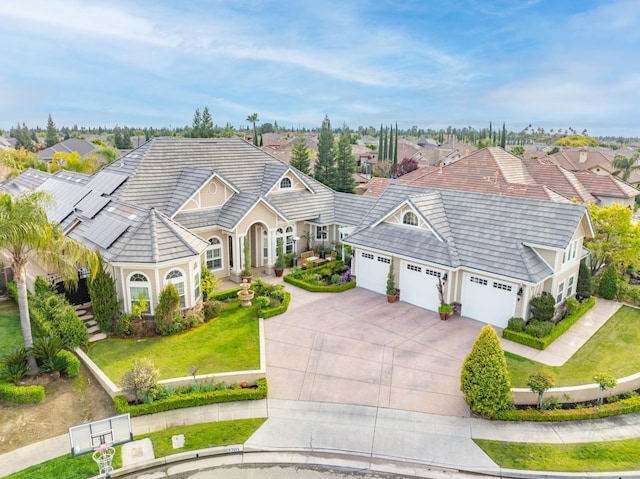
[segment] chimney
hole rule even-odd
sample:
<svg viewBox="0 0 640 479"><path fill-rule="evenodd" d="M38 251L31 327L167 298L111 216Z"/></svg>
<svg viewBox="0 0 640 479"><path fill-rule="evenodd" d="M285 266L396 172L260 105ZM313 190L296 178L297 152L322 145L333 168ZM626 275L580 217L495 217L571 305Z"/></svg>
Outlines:
<svg viewBox="0 0 640 479"><path fill-rule="evenodd" d="M580 150L579 155L579 161L580 163L584 163L587 159L588 153L586 150Z"/></svg>

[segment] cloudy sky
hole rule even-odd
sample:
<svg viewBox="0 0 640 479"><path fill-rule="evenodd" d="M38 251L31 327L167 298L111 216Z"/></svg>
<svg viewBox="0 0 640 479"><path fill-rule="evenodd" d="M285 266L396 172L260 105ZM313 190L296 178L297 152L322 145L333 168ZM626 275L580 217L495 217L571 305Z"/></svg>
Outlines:
<svg viewBox="0 0 640 479"><path fill-rule="evenodd" d="M216 124L246 127L246 116L256 111L261 121L296 127L318 127L326 113L335 127L346 123L351 127L397 123L402 128L429 128L500 125L505 121L509 130L519 131L529 124L547 129L571 128L594 135L640 136L640 0L297 0L218 1L214 0L2 0L0 7L0 41L3 47L0 75L0 128L7 129L19 122L45 127L49 112L58 126L73 125L183 126L191 123L194 108L208 106Z"/></svg>

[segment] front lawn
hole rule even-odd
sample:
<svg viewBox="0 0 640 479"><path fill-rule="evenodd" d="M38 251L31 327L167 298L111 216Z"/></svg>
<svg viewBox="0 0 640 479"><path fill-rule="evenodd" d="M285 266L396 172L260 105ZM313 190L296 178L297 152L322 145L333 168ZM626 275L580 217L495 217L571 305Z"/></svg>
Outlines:
<svg viewBox="0 0 640 479"><path fill-rule="evenodd" d="M11 300L0 301L0 357L6 353L18 347L23 345L23 339L20 324L18 309L17 305Z"/></svg>
<svg viewBox="0 0 640 479"><path fill-rule="evenodd" d="M166 379L189 376L191 367L197 367L197 374L205 374L256 369L260 368L259 329L255 306L241 309L239 301L227 307L218 317L199 327L173 336L146 338L141 340L131 339L106 339L92 344L88 351L88 355L114 383L118 385L124 373L130 368L135 358L148 358L159 371L159 379Z"/></svg>
<svg viewBox="0 0 640 479"><path fill-rule="evenodd" d="M640 440L632 439L604 442L559 444L531 443L518 443L476 439L474 440L493 461L503 468L526 470L575 472L581 473L637 470L640 453Z"/></svg>
<svg viewBox="0 0 640 479"><path fill-rule="evenodd" d="M640 371L640 310L623 305L563 366L557 367L549 366L506 352L507 364L511 374L512 387L525 388L530 373L541 370L547 370L553 374L556 387L577 385L593 383L593 377L596 372L606 372L620 378L634 374Z"/></svg>

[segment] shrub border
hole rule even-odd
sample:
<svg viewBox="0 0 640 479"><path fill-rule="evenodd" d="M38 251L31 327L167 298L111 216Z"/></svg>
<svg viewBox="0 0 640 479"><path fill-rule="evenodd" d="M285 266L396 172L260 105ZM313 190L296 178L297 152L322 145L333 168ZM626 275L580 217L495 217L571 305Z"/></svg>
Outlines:
<svg viewBox="0 0 640 479"><path fill-rule="evenodd" d="M291 293L285 291L285 294L281 304L277 306L270 308L263 308L258 311L258 316L264 319L267 319L283 313L287 311L291 298Z"/></svg>
<svg viewBox="0 0 640 479"><path fill-rule="evenodd" d="M356 281L349 281L343 284L335 285L329 285L325 286L321 285L312 285L303 281L299 277L303 272L306 273L316 271L338 262L336 260L335 262L331 262L320 265L313 268L308 268L296 273L291 273L282 277L284 281L307 291L312 292L342 292L356 287Z"/></svg>
<svg viewBox="0 0 640 479"><path fill-rule="evenodd" d="M590 297L573 313L558 323L550 334L542 338L538 338L530 335L524 332L517 332L504 328L502 334L502 338L537 349L542 350L546 349L549 345L564 333L595 305L596 300L595 297Z"/></svg>
<svg viewBox="0 0 640 479"><path fill-rule="evenodd" d="M114 404L117 411L122 414L129 413L133 417L161 412L176 409L186 408L218 403L237 401L266 399L268 393L267 378L261 378L256 380L256 388L235 388L231 389L192 393L185 395L174 395L147 404L129 405L126 396L120 395L114 397Z"/></svg>
<svg viewBox="0 0 640 479"><path fill-rule="evenodd" d="M0 398L18 404L31 404L44 402L45 397L45 388L39 385L25 386L17 386L11 383L0 382Z"/></svg>

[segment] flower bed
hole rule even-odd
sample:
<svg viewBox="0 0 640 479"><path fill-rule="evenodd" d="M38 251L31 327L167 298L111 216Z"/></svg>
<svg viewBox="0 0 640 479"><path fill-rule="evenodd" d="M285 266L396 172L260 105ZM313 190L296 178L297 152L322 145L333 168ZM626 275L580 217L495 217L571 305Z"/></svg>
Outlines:
<svg viewBox="0 0 640 479"><path fill-rule="evenodd" d="M341 261L334 261L312 268L302 269L291 273L283 277L284 281L311 292L341 292L356 287L356 282L351 279L351 272L350 267L346 265Z"/></svg>

